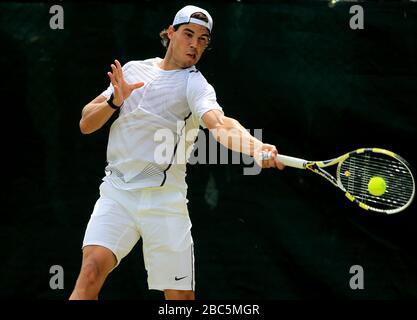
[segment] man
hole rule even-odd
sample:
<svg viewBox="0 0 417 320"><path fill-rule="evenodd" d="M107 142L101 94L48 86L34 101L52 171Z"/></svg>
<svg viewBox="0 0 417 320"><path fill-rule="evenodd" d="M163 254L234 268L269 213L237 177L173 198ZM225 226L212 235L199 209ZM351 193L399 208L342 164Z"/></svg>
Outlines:
<svg viewBox="0 0 417 320"><path fill-rule="evenodd" d="M189 151L195 139L189 139L187 133L201 126L208 128L219 142L236 151L255 156L264 151L277 155L275 146L262 143L254 137L234 119L226 117L216 100L215 91L195 67L210 42L213 23L211 16L206 10L193 6L186 6L176 14L172 25L160 33L167 50L164 59L156 58L140 61L132 61L123 66L117 60L111 65L112 71L108 73L111 81L110 87L83 108L80 128L82 133L89 134L102 127L117 109L121 113L111 126L107 150L107 161L106 174L100 187L100 197L95 206L87 227L83 243L83 256L81 270L70 299L96 299L107 276L130 251L142 236L143 242L143 252L149 288L164 291L165 298L183 300L195 298L194 259L190 220L187 209L185 174L186 163L177 161L182 151L178 147L182 139ZM164 130L172 133L174 140L164 142L170 161L165 163L158 154L161 143L156 136ZM283 168L282 164L273 158L269 160L257 160L262 167L274 167Z"/></svg>

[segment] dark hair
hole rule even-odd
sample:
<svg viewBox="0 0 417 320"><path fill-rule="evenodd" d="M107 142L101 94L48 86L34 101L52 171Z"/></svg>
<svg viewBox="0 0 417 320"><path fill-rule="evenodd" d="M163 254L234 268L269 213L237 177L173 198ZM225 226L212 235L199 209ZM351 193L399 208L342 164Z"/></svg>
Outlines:
<svg viewBox="0 0 417 320"><path fill-rule="evenodd" d="M170 40L167 34L168 33L167 29L165 29L161 31L159 35L160 35L162 45L167 49L169 45ZM192 18L195 18L203 21L208 22L208 19L206 15L200 12L196 12L191 15ZM181 23L183 24L178 24L174 26L173 26L175 31L177 31L180 26L188 23Z"/></svg>

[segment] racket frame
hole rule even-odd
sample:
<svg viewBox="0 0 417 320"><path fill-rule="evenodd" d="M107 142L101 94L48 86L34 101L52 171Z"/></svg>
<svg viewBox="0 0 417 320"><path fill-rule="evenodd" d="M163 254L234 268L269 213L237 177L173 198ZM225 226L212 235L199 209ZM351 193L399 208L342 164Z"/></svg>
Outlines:
<svg viewBox="0 0 417 320"><path fill-rule="evenodd" d="M400 212L409 206L413 200L415 193L415 181L409 165L405 159L391 151L379 148L360 148L335 158L323 161L309 161L302 159L279 154L277 155L277 159L285 165L296 168L308 170L320 175L321 176L343 191L345 195L350 201L356 203L361 208L367 210L389 214ZM347 191L341 182L340 173L342 164L345 160L354 155L363 153L366 152L371 152L383 154L393 158L397 160L403 164L409 172L412 180L413 188L412 194L406 204L398 208L392 209L382 209L374 207L364 203ZM324 168L332 166L337 164L336 173L336 177L322 168ZM266 160L271 158L271 152L267 152L261 154L261 159Z"/></svg>

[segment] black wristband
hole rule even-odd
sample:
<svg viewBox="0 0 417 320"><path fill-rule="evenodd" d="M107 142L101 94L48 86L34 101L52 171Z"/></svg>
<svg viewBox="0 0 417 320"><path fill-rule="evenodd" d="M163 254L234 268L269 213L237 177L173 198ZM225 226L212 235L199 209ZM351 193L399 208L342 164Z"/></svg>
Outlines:
<svg viewBox="0 0 417 320"><path fill-rule="evenodd" d="M119 110L120 108L123 104L119 106L116 106L113 102L114 94L112 93L110 97L107 101L107 102L111 108L116 109L114 110Z"/></svg>

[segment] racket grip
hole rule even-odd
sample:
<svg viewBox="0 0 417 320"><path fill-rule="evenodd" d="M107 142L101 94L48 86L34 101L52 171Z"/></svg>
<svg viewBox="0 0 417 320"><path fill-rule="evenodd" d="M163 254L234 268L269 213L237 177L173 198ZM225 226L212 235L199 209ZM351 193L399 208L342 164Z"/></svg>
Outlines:
<svg viewBox="0 0 417 320"><path fill-rule="evenodd" d="M307 162L306 160L289 156L278 154L276 158L286 166L302 169L305 169L305 165ZM260 153L260 159L263 160L268 160L272 158L272 154L273 153L264 151Z"/></svg>

